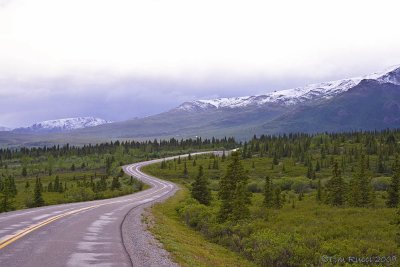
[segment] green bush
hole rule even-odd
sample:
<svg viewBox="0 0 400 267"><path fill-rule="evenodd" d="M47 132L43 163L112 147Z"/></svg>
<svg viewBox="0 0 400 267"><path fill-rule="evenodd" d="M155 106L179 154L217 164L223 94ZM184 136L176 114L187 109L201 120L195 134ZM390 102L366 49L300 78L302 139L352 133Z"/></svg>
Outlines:
<svg viewBox="0 0 400 267"><path fill-rule="evenodd" d="M390 184L391 178L389 177L377 177L372 179L372 184L376 192L377 191L387 191L388 188Z"/></svg>
<svg viewBox="0 0 400 267"><path fill-rule="evenodd" d="M94 200L95 198L95 194L91 188L81 187L75 187L70 189L65 193L65 195L66 199L71 202L76 202Z"/></svg>

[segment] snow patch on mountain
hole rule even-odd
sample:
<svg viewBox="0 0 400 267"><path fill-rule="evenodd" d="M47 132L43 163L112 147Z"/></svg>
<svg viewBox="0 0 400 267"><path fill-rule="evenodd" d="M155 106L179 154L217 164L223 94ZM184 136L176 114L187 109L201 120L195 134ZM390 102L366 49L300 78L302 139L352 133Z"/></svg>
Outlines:
<svg viewBox="0 0 400 267"><path fill-rule="evenodd" d="M7 127L1 126L0 127L0 131L11 131L12 129Z"/></svg>
<svg viewBox="0 0 400 267"><path fill-rule="evenodd" d="M314 101L331 98L352 88L360 83L363 79L371 79L376 80L382 83L391 83L400 85L400 64L389 68L381 72L378 72L363 76L345 79L327 82L318 83L286 90L276 91L263 95L249 96L229 98L220 98L208 100L196 100L184 103L176 108L176 110L191 111L195 111L211 109L228 108L239 108L253 106L261 106L270 103L274 103L289 106L310 101Z"/></svg>
<svg viewBox="0 0 400 267"><path fill-rule="evenodd" d="M92 117L78 117L76 118L66 118L53 120L49 120L36 123L28 127L18 128L13 131L26 132L58 132L67 131L84 128L97 126L111 122L103 119Z"/></svg>

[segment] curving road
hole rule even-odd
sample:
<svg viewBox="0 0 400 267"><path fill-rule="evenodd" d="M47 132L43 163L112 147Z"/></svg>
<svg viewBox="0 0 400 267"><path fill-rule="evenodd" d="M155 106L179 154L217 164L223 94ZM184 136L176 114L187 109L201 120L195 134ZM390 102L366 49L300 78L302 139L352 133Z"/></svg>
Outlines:
<svg viewBox="0 0 400 267"><path fill-rule="evenodd" d="M57 205L4 213L0 214L0 265L9 267L18 266L94 266L176 266L169 258L167 252L162 249L154 238L146 231L142 221L142 215L144 208L156 202L164 200L176 192L177 186L173 183L150 176L140 171L141 167L154 163L160 162L164 159L160 159L123 166L124 171L150 185L151 188L137 193L112 199ZM202 152L191 154L218 153L222 152ZM188 155L180 155L185 158ZM175 158L171 157L166 160Z"/></svg>

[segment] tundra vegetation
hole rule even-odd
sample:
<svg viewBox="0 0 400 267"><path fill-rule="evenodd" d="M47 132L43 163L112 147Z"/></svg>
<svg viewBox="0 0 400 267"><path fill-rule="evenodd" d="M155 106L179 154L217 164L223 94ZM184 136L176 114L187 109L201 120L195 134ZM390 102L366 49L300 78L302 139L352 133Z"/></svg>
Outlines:
<svg viewBox="0 0 400 267"><path fill-rule="evenodd" d="M208 150L218 148L232 148L236 146L235 140L231 138L217 139L197 139L178 140L173 138L169 140L159 140L140 142L130 141L105 143L78 147L67 145L62 146L22 148L10 148L0 149L0 212L8 211L30 207L107 198L129 194L143 189L145 185L138 180L125 174L120 166L149 159L158 158L194 151Z"/></svg>
<svg viewBox="0 0 400 267"><path fill-rule="evenodd" d="M294 134L278 136L260 136L242 144L239 153L190 157L151 165L143 168L149 174L181 184L182 190L174 199L157 205L154 209L156 223L152 230L166 246L180 263L190 265L179 252L186 251L195 258L197 254L188 248L196 242L185 243L179 251L167 245L178 241L166 232L184 226L197 232L203 238L224 247L259 266L331 266L335 264L324 261L329 257L349 260L349 257L369 257L381 266L399 266L400 226L399 196L400 188L400 130L389 130L379 132L359 132L326 134ZM380 257L390 257L388 263ZM175 236L182 236L177 229ZM157 224L161 219L163 224Z"/></svg>

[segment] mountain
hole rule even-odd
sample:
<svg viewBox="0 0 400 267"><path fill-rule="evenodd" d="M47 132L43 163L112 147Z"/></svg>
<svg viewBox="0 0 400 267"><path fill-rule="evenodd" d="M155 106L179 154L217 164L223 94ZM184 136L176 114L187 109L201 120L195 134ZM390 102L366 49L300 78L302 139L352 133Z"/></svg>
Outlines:
<svg viewBox="0 0 400 267"><path fill-rule="evenodd" d="M386 91L391 86L400 86L400 66L394 66L384 71L364 76L308 85L303 87L274 92L262 95L231 98L223 98L208 100L198 100L186 102L171 110L157 115L131 120L82 129L72 132L71 135L90 137L95 136L100 139L161 138L167 138L171 137L182 138L199 136L206 137L216 136L220 137L227 136L235 136L240 139L245 139L255 134L282 133L301 130L309 132L322 131L332 131L346 129L372 129L379 129L389 127L400 127L395 121L380 123L376 121L370 121L362 115L370 108L376 109L379 115L389 119L388 108L380 109L373 103L380 101L380 96L385 97ZM342 119L337 123L321 115L330 113L323 109L332 109L334 105L340 106L340 101L344 101L342 105L351 105L347 108L342 107ZM367 106L362 109L356 109L363 94L372 93L364 90L366 81L375 81L368 86L373 93L376 87L377 94L370 98ZM317 116L321 116L317 124L301 124L308 120L313 121ZM397 100L397 92L394 88L391 97ZM339 124L344 122L344 118L348 118L346 127ZM349 116L352 110L360 116ZM367 105L366 101L361 105ZM353 93L359 91L363 93ZM345 109L347 113L343 113Z"/></svg>
<svg viewBox="0 0 400 267"><path fill-rule="evenodd" d="M189 101L163 113L143 118L137 118L121 122L107 123L102 119L100 125L73 123L67 124L62 120L57 120L50 123L44 122L27 128L15 130L11 132L0 132L0 145L17 145L38 146L61 143L80 144L114 140L168 138L192 138L197 136L206 137L216 137L233 136L240 140L251 138L255 134L276 134L294 132L307 132L312 133L330 131L369 130L391 128L400 128L400 66L394 66L384 71L364 76L314 84L296 88L268 93L264 95Z"/></svg>
<svg viewBox="0 0 400 267"><path fill-rule="evenodd" d="M78 117L76 118L68 118L44 121L36 123L28 127L17 128L13 130L13 132L22 133L49 133L62 132L74 130L84 128L98 126L104 124L110 123L110 122L99 118L89 117Z"/></svg>
<svg viewBox="0 0 400 267"><path fill-rule="evenodd" d="M306 132L310 133L321 132L334 132L364 130L376 130L390 128L400 128L400 85L392 83L385 83L375 80L362 80L358 85L332 99L312 105L302 106L277 118L266 123L260 127L259 132L279 133L298 132Z"/></svg>
<svg viewBox="0 0 400 267"><path fill-rule="evenodd" d="M300 104L305 104L319 101L329 99L347 91L357 85L363 80L369 79L378 81L380 83L390 83L400 85L400 65L396 66L393 66L383 71L364 76L333 81L307 85L307 86L273 92L263 95L228 98L221 98L209 100L196 100L184 103L176 108L176 110L195 112L207 110L244 108L253 107L260 107L272 104L277 104L287 106L294 106Z"/></svg>
<svg viewBox="0 0 400 267"><path fill-rule="evenodd" d="M11 131L12 129L7 127L1 126L0 127L0 131Z"/></svg>

